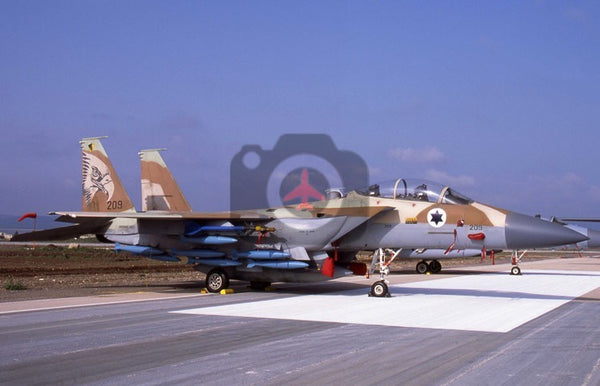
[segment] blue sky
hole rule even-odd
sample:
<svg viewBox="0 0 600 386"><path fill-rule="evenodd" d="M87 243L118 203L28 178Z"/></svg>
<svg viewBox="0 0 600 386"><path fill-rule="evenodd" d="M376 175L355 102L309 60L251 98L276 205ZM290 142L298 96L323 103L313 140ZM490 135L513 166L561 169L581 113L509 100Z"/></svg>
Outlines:
<svg viewBox="0 0 600 386"><path fill-rule="evenodd" d="M421 177L451 185L464 194L484 202L529 214L600 217L600 171L598 167L598 124L600 120L600 3L593 1L500 1L496 2L340 1L3 1L0 16L0 118L2 166L0 170L0 213L19 214L28 211L79 210L81 202L79 138L108 134L104 144L138 209L140 205L138 149L168 147L163 156L195 210L226 210L229 206L229 168L232 157L246 144L257 144L269 150L284 133L324 133L330 135L339 148L359 154L369 165L372 181L401 177Z"/></svg>

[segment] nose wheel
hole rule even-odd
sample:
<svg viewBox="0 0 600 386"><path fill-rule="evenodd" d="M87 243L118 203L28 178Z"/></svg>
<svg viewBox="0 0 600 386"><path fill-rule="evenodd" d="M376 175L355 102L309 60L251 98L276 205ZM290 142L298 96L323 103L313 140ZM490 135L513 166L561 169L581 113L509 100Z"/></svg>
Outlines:
<svg viewBox="0 0 600 386"><path fill-rule="evenodd" d="M377 266L379 266L380 279L372 284L369 296L378 297L389 297L391 296L389 292L387 277L390 271L389 266L402 250L402 249L396 250L380 248L374 252L370 270L370 274L374 272ZM385 259L389 256L389 262Z"/></svg>
<svg viewBox="0 0 600 386"><path fill-rule="evenodd" d="M371 289L369 293L369 296L378 297L391 297L387 284L383 280L379 280L379 281L374 282L371 287Z"/></svg>

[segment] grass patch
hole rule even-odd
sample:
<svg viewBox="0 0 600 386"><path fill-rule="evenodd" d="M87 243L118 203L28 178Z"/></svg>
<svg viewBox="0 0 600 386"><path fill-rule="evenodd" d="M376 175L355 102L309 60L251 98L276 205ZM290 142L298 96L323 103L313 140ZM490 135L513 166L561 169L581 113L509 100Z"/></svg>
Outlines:
<svg viewBox="0 0 600 386"><path fill-rule="evenodd" d="M4 283L4 289L11 291L17 291L26 290L27 288L23 283L18 281L14 281L13 279L9 279L8 281Z"/></svg>

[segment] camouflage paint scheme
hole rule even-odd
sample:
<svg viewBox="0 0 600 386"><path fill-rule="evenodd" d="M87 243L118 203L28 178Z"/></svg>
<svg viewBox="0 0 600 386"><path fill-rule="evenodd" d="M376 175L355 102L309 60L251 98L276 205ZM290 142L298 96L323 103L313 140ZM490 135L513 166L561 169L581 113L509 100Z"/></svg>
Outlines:
<svg viewBox="0 0 600 386"><path fill-rule="evenodd" d="M512 250L568 244L586 240L584 236L560 225L480 203L467 198L441 185L397 179L364 192L354 191L308 205L225 212L193 212L157 150L140 151L143 212L136 212L98 137L81 140L82 158L82 212L54 212L59 216L57 220L77 224L60 231L42 231L19 235L18 240L71 237L94 232L101 241L115 242L118 249L162 260L188 262L217 279L213 289L227 286L229 278L248 280L256 284L277 281L317 281L365 271L364 267L357 267L353 262L358 251L374 251L380 248L412 250L438 250L441 256L450 251L463 250Z"/></svg>

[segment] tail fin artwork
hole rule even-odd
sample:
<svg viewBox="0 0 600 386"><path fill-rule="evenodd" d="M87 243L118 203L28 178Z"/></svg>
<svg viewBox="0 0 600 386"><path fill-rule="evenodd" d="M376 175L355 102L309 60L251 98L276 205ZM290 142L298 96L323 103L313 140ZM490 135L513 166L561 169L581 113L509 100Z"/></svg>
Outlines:
<svg viewBox="0 0 600 386"><path fill-rule="evenodd" d="M141 181L142 203L142 210L145 211L159 210L181 212L191 212L192 210L190 206L160 154L163 149L150 149L148 150L142 150L138 153L141 160Z"/></svg>
<svg viewBox="0 0 600 386"><path fill-rule="evenodd" d="M114 212L135 211L134 207L111 162L100 140L107 137L94 137L90 138L83 138L80 142L82 153L82 211L87 212Z"/></svg>

